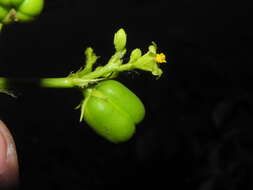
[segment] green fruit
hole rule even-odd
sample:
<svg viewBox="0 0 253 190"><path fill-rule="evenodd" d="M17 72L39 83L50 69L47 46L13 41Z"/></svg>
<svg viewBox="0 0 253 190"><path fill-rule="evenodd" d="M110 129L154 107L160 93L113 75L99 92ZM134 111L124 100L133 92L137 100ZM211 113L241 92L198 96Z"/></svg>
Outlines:
<svg viewBox="0 0 253 190"><path fill-rule="evenodd" d="M0 0L0 7L2 5L8 7L10 7L12 2L10 1L12 0Z"/></svg>
<svg viewBox="0 0 253 190"><path fill-rule="evenodd" d="M19 1L21 0L13 0L13 4L15 2L16 7L17 5L17 14L16 16L19 21L24 22L30 21L32 20L41 13L44 5L44 0L24 0L20 3Z"/></svg>
<svg viewBox="0 0 253 190"><path fill-rule="evenodd" d="M26 14L32 16L36 16L40 14L43 8L44 2L44 0L23 0L23 2L19 4L17 9L24 14Z"/></svg>
<svg viewBox="0 0 253 190"><path fill-rule="evenodd" d="M11 1L12 6L17 7L23 3L28 3L24 1L27 1L25 0L4 0L7 1ZM32 4L36 1L30 3L32 3Z"/></svg>
<svg viewBox="0 0 253 190"><path fill-rule="evenodd" d="M83 117L85 121L89 124L89 126L99 134L111 142L118 143L126 141L132 137L135 131L135 125L139 123L143 119L145 114L145 110L144 106L139 98L131 91L126 87L120 83L116 81L112 80L109 80L98 83L95 87L85 90L85 99L82 106L83 108Z"/></svg>
<svg viewBox="0 0 253 190"><path fill-rule="evenodd" d="M2 20L6 17L8 13L8 9L4 8L5 7L0 6L0 24Z"/></svg>
<svg viewBox="0 0 253 190"><path fill-rule="evenodd" d="M14 9L16 13L14 18L21 22L24 22L31 21L39 15L42 11L44 4L44 0L0 0L0 15L6 14L2 11L5 10L8 12L12 9ZM6 22L2 20L5 18L0 17L0 22Z"/></svg>

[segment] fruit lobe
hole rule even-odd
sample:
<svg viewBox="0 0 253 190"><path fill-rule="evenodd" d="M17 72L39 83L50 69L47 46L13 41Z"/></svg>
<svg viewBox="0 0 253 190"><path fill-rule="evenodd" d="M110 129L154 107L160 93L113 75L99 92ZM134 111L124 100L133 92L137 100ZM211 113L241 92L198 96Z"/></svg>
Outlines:
<svg viewBox="0 0 253 190"><path fill-rule="evenodd" d="M126 141L132 137L135 131L135 125L139 123L144 117L145 113L145 109L140 99L131 91L126 87L120 83L116 81L112 80L108 80L99 83L94 87L90 89L86 90L86 98L84 102L84 113L83 117L85 121L89 124L89 126L99 134L111 142L118 143Z"/></svg>

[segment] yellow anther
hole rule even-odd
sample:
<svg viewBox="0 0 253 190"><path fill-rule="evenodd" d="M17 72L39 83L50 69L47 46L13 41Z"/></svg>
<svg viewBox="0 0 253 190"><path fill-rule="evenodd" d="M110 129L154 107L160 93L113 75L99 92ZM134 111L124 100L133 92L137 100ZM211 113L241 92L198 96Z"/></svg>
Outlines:
<svg viewBox="0 0 253 190"><path fill-rule="evenodd" d="M165 54L161 53L160 54L156 54L156 58L155 58L157 63L166 63L166 58Z"/></svg>

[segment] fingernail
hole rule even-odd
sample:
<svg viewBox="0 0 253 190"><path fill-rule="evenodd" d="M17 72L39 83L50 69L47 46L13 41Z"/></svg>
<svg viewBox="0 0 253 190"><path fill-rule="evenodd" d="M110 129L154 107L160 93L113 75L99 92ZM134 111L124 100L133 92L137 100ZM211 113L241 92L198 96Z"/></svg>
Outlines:
<svg viewBox="0 0 253 190"><path fill-rule="evenodd" d="M8 147L7 142L5 138L5 136L0 130L0 174L4 173L4 172L6 169L7 163L6 165L7 159L7 154L8 150L7 145Z"/></svg>

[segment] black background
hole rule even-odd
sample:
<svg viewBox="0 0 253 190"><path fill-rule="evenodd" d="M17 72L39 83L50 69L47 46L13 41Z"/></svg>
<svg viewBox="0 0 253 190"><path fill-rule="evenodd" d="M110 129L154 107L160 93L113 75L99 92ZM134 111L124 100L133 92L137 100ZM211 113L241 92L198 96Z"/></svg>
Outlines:
<svg viewBox="0 0 253 190"><path fill-rule="evenodd" d="M113 53L112 35L122 26L128 34L128 49L140 48L145 51L152 40L158 44L159 51L166 53L168 63L161 65L164 73L158 81L151 74L139 71L122 73L118 79L141 98L145 105L147 114L143 122L137 126L137 133L130 141L117 145L108 142L97 135L83 122L79 123L79 111L73 108L79 104L82 97L79 91L74 89L44 89L34 86L16 86L13 90L18 97L14 99L2 94L0 98L1 119L7 124L15 139L19 158L21 185L21 189L83 189L90 186L101 185L161 185L175 189L185 188L198 190L227 189L252 189L252 170L253 166L252 135L252 49L253 35L250 4L245 1L240 3L214 0L141 1L123 1L47 0L43 14L34 22L25 24L15 23L3 29L0 38L0 75L4 77L29 77L33 78L48 77L63 77L80 68L84 62L83 50L88 46L92 46L97 54L101 56L100 61L105 63Z"/></svg>

